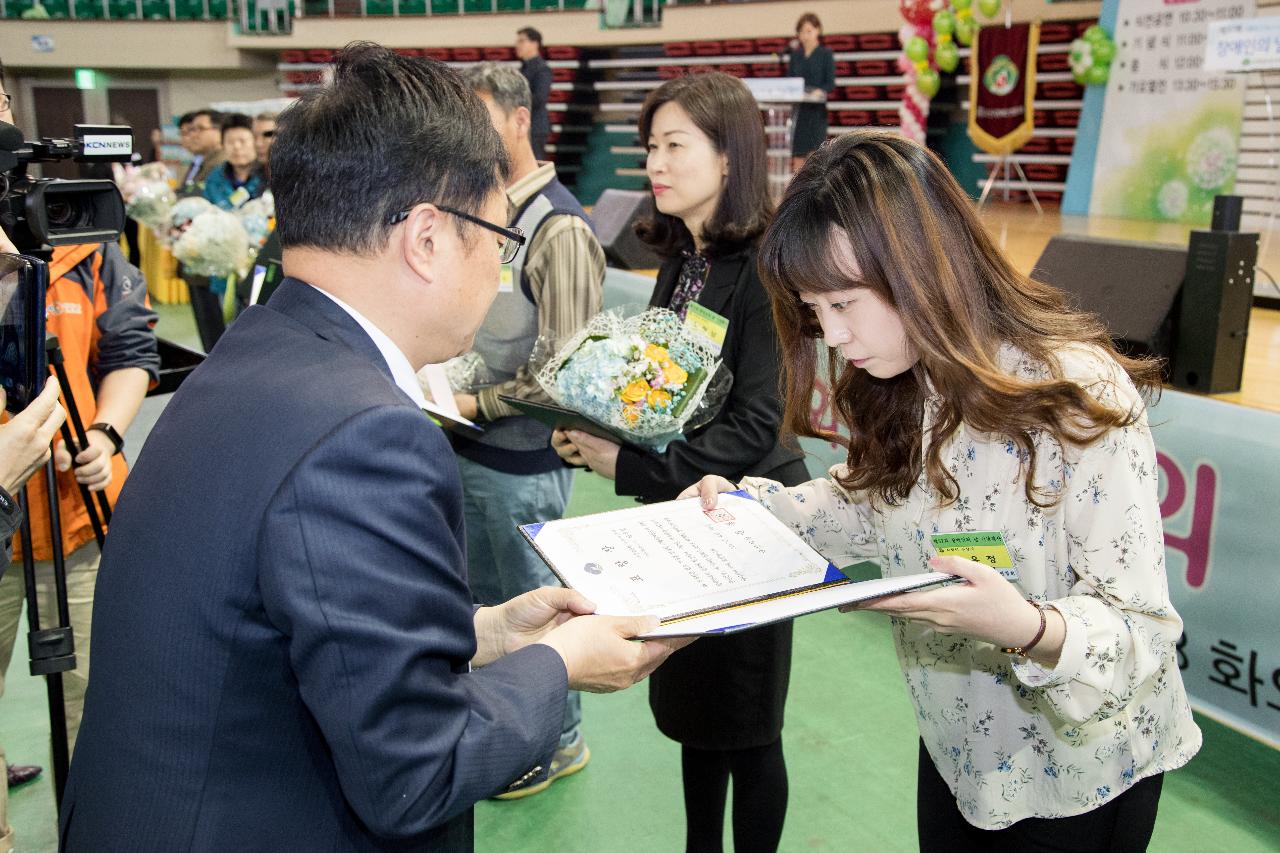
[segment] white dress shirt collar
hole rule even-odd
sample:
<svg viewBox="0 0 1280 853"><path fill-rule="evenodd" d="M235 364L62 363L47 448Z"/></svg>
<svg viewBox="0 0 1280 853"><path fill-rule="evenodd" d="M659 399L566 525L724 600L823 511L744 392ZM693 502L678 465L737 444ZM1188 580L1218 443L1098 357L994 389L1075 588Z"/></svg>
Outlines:
<svg viewBox="0 0 1280 853"><path fill-rule="evenodd" d="M408 359L393 341L375 325L355 309L324 289L312 287L334 302L353 318L373 341L389 367L395 384L421 409L425 406L426 401L414 371Z"/></svg>

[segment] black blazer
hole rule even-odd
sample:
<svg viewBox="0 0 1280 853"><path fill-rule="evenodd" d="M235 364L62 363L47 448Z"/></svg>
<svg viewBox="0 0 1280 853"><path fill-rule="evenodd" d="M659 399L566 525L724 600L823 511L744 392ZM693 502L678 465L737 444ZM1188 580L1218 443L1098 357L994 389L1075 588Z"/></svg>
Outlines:
<svg viewBox="0 0 1280 853"><path fill-rule="evenodd" d="M476 650L456 459L446 438L392 381L389 368L371 339L337 303L300 281L286 278L266 306L249 307L171 400L145 445L113 515L96 591L92 679L61 813L63 851L463 851L471 849L471 805L548 762L558 742L567 687L563 663L551 648L536 644L472 672L467 665Z"/></svg>
<svg viewBox="0 0 1280 853"><path fill-rule="evenodd" d="M724 257L711 259L707 282L695 301L730 321L721 356L733 375L733 387L721 410L709 424L689 434L686 441L673 441L662 455L622 447L616 465L616 492L620 495L634 495L645 501L670 500L706 474L717 474L734 481L748 475L764 476L789 463L804 458L797 445L779 443L783 407L779 392L780 361L769 299L758 276L755 246ZM668 307L679 277L683 256L664 261L649 305Z"/></svg>
<svg viewBox="0 0 1280 853"><path fill-rule="evenodd" d="M539 55L531 59L523 61L519 69L529 84L531 92L531 116L530 137L536 139L545 139L551 131L547 106L553 80L553 73L546 60Z"/></svg>

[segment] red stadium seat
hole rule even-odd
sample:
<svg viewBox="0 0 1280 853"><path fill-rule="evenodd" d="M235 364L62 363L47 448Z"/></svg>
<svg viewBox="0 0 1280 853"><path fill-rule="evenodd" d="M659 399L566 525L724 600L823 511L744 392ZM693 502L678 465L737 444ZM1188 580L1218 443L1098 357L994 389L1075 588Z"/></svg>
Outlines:
<svg viewBox="0 0 1280 853"><path fill-rule="evenodd" d="M1058 44L1070 42L1076 37L1075 24L1049 21L1041 23L1039 40L1041 44Z"/></svg>
<svg viewBox="0 0 1280 853"><path fill-rule="evenodd" d="M849 51L857 49L857 36L851 35L828 35L822 37L822 43L833 51Z"/></svg>
<svg viewBox="0 0 1280 853"><path fill-rule="evenodd" d="M479 48L469 47L460 47L451 49L451 57L454 61L465 62L473 62L480 61L483 56L482 52Z"/></svg>
<svg viewBox="0 0 1280 853"><path fill-rule="evenodd" d="M788 39L784 37L779 37L775 38L758 38L754 40L755 48L755 52L764 54L775 53L781 54L788 50Z"/></svg>
<svg viewBox="0 0 1280 853"><path fill-rule="evenodd" d="M892 50L899 47L896 33L865 33L856 36L857 48L864 51L877 51Z"/></svg>
<svg viewBox="0 0 1280 853"><path fill-rule="evenodd" d="M1052 81L1038 84L1036 95L1036 99L1059 100L1072 100L1082 98L1084 91L1083 87L1071 81Z"/></svg>
<svg viewBox="0 0 1280 853"><path fill-rule="evenodd" d="M546 48L547 58L551 60L571 60L580 58L580 51L578 47L566 45L554 45Z"/></svg>
<svg viewBox="0 0 1280 853"><path fill-rule="evenodd" d="M701 57L719 56L724 54L724 46L722 42L718 40L712 40L708 41L692 42L693 55Z"/></svg>
<svg viewBox="0 0 1280 853"><path fill-rule="evenodd" d="M752 54L755 50L754 42L749 39L728 39L724 41L724 53L731 55L745 55Z"/></svg>
<svg viewBox="0 0 1280 853"><path fill-rule="evenodd" d="M664 53L667 57L671 57L675 58L682 57L688 57L693 55L693 49L690 43L686 42L670 42L663 45Z"/></svg>
<svg viewBox="0 0 1280 853"><path fill-rule="evenodd" d="M448 61L450 58L450 50L447 48L422 48L422 56L440 61Z"/></svg>
<svg viewBox="0 0 1280 853"><path fill-rule="evenodd" d="M896 68L893 63L883 60L862 60L854 63L855 74L851 76L887 76L897 73Z"/></svg>

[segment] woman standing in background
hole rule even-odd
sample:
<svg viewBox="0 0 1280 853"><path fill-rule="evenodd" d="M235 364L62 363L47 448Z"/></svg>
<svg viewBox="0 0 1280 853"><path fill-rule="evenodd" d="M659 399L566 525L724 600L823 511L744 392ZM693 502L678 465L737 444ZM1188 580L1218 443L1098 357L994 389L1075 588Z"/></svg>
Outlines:
<svg viewBox="0 0 1280 853"><path fill-rule="evenodd" d="M792 172L799 171L808 155L826 141L828 128L827 97L835 88L835 65L833 51L820 44L822 29L820 19L814 13L805 13L798 19L796 27L797 44L788 54L788 76L803 78L806 96L816 100L795 105L792 151Z"/></svg>

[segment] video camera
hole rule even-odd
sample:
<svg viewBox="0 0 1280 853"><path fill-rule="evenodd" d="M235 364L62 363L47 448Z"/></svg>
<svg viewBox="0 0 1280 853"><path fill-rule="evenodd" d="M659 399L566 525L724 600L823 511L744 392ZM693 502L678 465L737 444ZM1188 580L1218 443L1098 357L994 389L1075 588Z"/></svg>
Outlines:
<svg viewBox="0 0 1280 853"><path fill-rule="evenodd" d="M27 175L27 164L69 161L88 164L130 161L133 151L132 129L126 126L76 125L72 139L43 138L37 141L24 141L21 132L12 125L0 121L0 225L21 252L31 253L57 246L117 241L126 221L124 202L113 181L100 179L36 179Z"/></svg>

